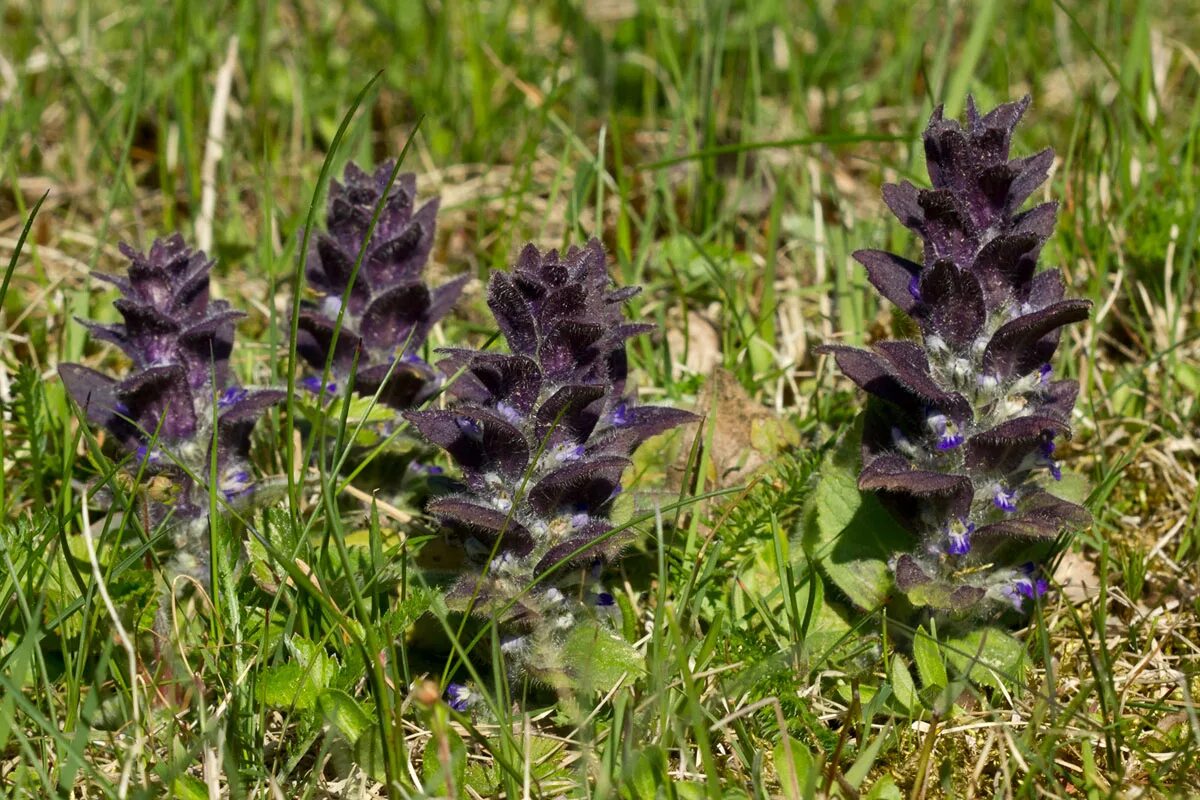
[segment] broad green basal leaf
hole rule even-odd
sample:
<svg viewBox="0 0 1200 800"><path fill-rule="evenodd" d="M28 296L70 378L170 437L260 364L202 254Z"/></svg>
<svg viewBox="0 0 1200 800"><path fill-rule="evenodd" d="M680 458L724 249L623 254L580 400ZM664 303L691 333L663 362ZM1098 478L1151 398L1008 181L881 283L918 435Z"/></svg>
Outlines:
<svg viewBox="0 0 1200 800"><path fill-rule="evenodd" d="M644 670L643 658L627 641L614 633L594 624L585 624L577 627L570 633L564 647L564 662L571 669L576 685L596 691L609 691L623 679L629 680L638 678Z"/></svg>
<svg viewBox="0 0 1200 800"><path fill-rule="evenodd" d="M787 800L801 800L812 796L816 789L816 780L817 774L814 770L814 758L809 749L802 742L788 735L786 742L782 740L774 749L774 764L781 786L781 796Z"/></svg>
<svg viewBox="0 0 1200 800"><path fill-rule="evenodd" d="M960 674L966 674L973 682L998 688L1014 686L1023 680L1028 664L1028 657L1025 644L1004 630L989 626L961 637L944 639L941 646L947 660Z"/></svg>
<svg viewBox="0 0 1200 800"><path fill-rule="evenodd" d="M322 647L299 637L293 637L285 642L292 655L292 661L266 669L260 677L256 689L256 695L261 702L276 708L294 708L298 710L308 710L315 706L319 694L329 686L336 676L339 667L337 661L326 653Z"/></svg>
<svg viewBox="0 0 1200 800"><path fill-rule="evenodd" d="M889 677L891 681L894 697L912 717L919 717L923 714L924 706L918 693L910 671L904 659L900 654L893 654L889 670Z"/></svg>
<svg viewBox="0 0 1200 800"><path fill-rule="evenodd" d="M873 496L859 492L857 481L859 463L858 446L861 425L860 421L846 435L841 444L824 459L815 491L809 522L806 526L807 548L833 583L860 609L873 609L884 603L895 587L888 561L893 555L912 549L912 537L898 525Z"/></svg>
<svg viewBox="0 0 1200 800"><path fill-rule="evenodd" d="M941 689L947 686L949 681L946 669L936 641L929 634L924 627L919 627L913 642L913 655L923 687L927 689Z"/></svg>

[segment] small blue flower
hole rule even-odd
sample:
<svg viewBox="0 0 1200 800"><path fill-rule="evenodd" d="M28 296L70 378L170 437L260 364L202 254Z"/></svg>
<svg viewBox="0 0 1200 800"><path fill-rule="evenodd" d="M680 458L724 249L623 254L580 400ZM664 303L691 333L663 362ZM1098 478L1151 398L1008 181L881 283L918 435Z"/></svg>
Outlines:
<svg viewBox="0 0 1200 800"><path fill-rule="evenodd" d="M244 400L249 394L248 390L235 386L231 386L224 390L218 399L218 408L224 410Z"/></svg>
<svg viewBox="0 0 1200 800"><path fill-rule="evenodd" d="M1039 577L1037 578L1024 578L1018 579L1015 583L1015 587L1020 594L1029 599L1035 599L1044 596L1048 589L1048 582L1044 579Z"/></svg>
<svg viewBox="0 0 1200 800"><path fill-rule="evenodd" d="M447 686L446 693L447 702L452 709L459 712L465 712L469 707L474 699L473 694L469 688L463 684L451 683Z"/></svg>
<svg viewBox="0 0 1200 800"><path fill-rule="evenodd" d="M560 463L575 461L582 457L586 451L584 445L572 445L568 443L564 443L555 447L551 452L551 456L554 461Z"/></svg>
<svg viewBox="0 0 1200 800"><path fill-rule="evenodd" d="M252 480L251 475L246 470L236 470L223 476L220 487L224 498L228 501L246 492L251 488Z"/></svg>
<svg viewBox="0 0 1200 800"><path fill-rule="evenodd" d="M515 426L519 426L523 419L521 414L509 403L505 401L500 401L495 407L497 412L509 422Z"/></svg>
<svg viewBox="0 0 1200 800"><path fill-rule="evenodd" d="M440 475L444 474L444 469L436 465L427 465L418 461L414 461L409 463L409 469L414 473L432 476Z"/></svg>
<svg viewBox="0 0 1200 800"><path fill-rule="evenodd" d="M1049 383L1052 372L1052 368L1050 364L1046 363L1039 368L1039 375L1041 384L1044 386Z"/></svg>
<svg viewBox="0 0 1200 800"><path fill-rule="evenodd" d="M1004 593L1016 610L1020 611L1025 607L1026 601L1035 601L1046 594L1048 590L1048 582L1037 574L1035 564L1026 562L1020 569L1023 574L1014 579L1011 585L1005 588Z"/></svg>
<svg viewBox="0 0 1200 800"><path fill-rule="evenodd" d="M135 452L135 457L138 465L156 465L162 460L158 450L150 451L147 445L140 445Z"/></svg>
<svg viewBox="0 0 1200 800"><path fill-rule="evenodd" d="M611 593L605 592L601 592L596 595L595 604L599 607L610 607L615 605L615 598Z"/></svg>
<svg viewBox="0 0 1200 800"><path fill-rule="evenodd" d="M1048 468L1055 481L1062 481L1062 473L1059 464L1053 457L1055 450L1055 445L1052 439L1048 438L1042 441L1040 448L1040 464Z"/></svg>
<svg viewBox="0 0 1200 800"><path fill-rule="evenodd" d="M954 449L963 443L964 437L958 433L947 433L940 436L938 442L937 446L939 450L944 451Z"/></svg>
<svg viewBox="0 0 1200 800"><path fill-rule="evenodd" d="M629 408L627 402L620 402L614 408L611 413L611 421L614 426L621 427L628 424L630 420Z"/></svg>
<svg viewBox="0 0 1200 800"><path fill-rule="evenodd" d="M336 319L340 312L342 307L342 302L340 297L331 294L326 296L321 303L321 310L323 314L331 319Z"/></svg>
<svg viewBox="0 0 1200 800"><path fill-rule="evenodd" d="M921 299L921 294L919 286L919 275L913 275L910 279L908 286L909 293L915 300L920 301Z"/></svg>
<svg viewBox="0 0 1200 800"><path fill-rule="evenodd" d="M482 427L475 421L465 417L457 417L455 421L457 425L464 435L477 440L481 439L483 434Z"/></svg>
<svg viewBox="0 0 1200 800"><path fill-rule="evenodd" d="M305 390L313 394L320 394L322 390L322 384L320 378L313 376L308 376L299 380L298 385ZM325 394L334 394L337 390L337 383L331 382L325 385Z"/></svg>
<svg viewBox="0 0 1200 800"><path fill-rule="evenodd" d="M965 438L955 422L942 414L932 414L927 419L927 424L934 434L938 437L937 448L944 452L958 447L964 442Z"/></svg>
<svg viewBox="0 0 1200 800"><path fill-rule="evenodd" d="M975 530L974 523L957 520L951 526L947 533L949 541L947 548L947 553L956 556L963 556L970 552L971 546L969 537Z"/></svg>
<svg viewBox="0 0 1200 800"><path fill-rule="evenodd" d="M1008 491L1002 486L998 484L994 490L993 499L994 506L1007 513L1011 513L1017 511L1017 496L1015 492Z"/></svg>

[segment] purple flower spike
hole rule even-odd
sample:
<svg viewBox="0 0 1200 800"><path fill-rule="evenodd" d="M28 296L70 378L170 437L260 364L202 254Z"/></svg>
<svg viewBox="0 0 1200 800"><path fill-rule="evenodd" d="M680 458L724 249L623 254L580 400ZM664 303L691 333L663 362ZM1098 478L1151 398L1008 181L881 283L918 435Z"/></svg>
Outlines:
<svg viewBox="0 0 1200 800"><path fill-rule="evenodd" d="M868 350L829 344L818 350L833 356L842 372L870 395L863 424L861 490L879 492L880 502L922 543L915 552L893 560L896 586L940 614L988 614L987 604L1006 597L1012 559L1026 540L1053 541L1062 531L1086 525L1091 518L1084 508L1046 491L1040 478L1043 468L1057 481L1063 477L1051 439L1070 435L1070 418L1079 386L1074 381L1053 379L1052 361L1064 326L1087 319L1090 302L1067 298L1065 282L1058 269L1038 270L1039 254L1056 227L1057 203L1026 204L1046 178L1055 155L1048 149L1027 157L1010 158L1013 131L1030 104L1028 98L982 113L969 98L965 124L945 118L941 108L936 109L923 135L930 185L885 185L882 198L895 216L922 241L920 261L874 249L855 252L872 285L919 328L919 341L881 341ZM979 529L963 527L965 519L974 519Z"/></svg>
<svg viewBox="0 0 1200 800"><path fill-rule="evenodd" d="M77 364L61 364L58 369L67 391L92 423L106 429L118 446L133 454L139 467L151 474L168 476L176 490L169 501L145 497L146 513L138 517L156 524L169 518L182 559L191 564L207 562L207 534L199 540L193 536L210 505L204 480L215 457L221 480L217 488L225 497L244 496L252 489L249 455L251 433L258 416L283 398L283 392L242 387L233 382L229 361L233 346L235 321L242 316L223 301L210 300L210 262L203 253L189 249L181 236L156 240L145 254L123 244L119 247L130 262L126 275L96 275L117 287L121 295L114 304L123 322L111 325L85 322L94 338L117 345L132 361L132 371L119 380Z"/></svg>
<svg viewBox="0 0 1200 800"><path fill-rule="evenodd" d="M306 274L308 285L319 296L300 312L297 349L315 371L331 362L335 377L348 381L358 355L355 393L368 397L377 395L382 404L401 410L420 405L437 391L442 378L418 355L431 329L453 308L466 281L464 276L432 289L423 282L423 272L433 250L438 200L416 207L416 176L402 173L388 189L394 163L388 161L369 174L351 162L346 168L342 182L334 181L329 195L326 232L318 235L307 259ZM381 211L373 232L370 225L378 207ZM361 251L363 255L357 275L353 269ZM340 313L341 327L334 341ZM341 301L349 290L346 305Z"/></svg>
<svg viewBox="0 0 1200 800"><path fill-rule="evenodd" d="M570 672L575 665L552 662L570 629L581 620L599 620L589 587L599 580L601 566L617 557L632 535L616 526L610 519L631 454L647 439L695 419L690 413L666 407L639 405L627 388L626 340L651 328L627 321L622 305L635 291L613 288L602 246L596 241L562 253L526 246L510 271L492 275L487 302L507 345L508 353L451 350L438 366L445 375L457 375L446 391L453 400L447 409L404 412L404 416L423 437L447 451L462 475L458 493L433 499L427 510L441 522L447 535L462 540L470 568L448 595L457 608L496 617L502 631L502 651L516 672L548 681L552 674Z"/></svg>

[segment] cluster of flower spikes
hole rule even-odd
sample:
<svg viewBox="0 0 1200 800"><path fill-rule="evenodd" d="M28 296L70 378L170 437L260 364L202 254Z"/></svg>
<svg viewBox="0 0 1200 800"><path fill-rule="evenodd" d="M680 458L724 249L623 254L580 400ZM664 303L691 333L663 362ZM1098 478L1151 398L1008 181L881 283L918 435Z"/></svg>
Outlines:
<svg viewBox="0 0 1200 800"><path fill-rule="evenodd" d="M94 338L116 344L133 362L133 371L121 380L76 363L61 364L58 371L68 392L90 422L104 429L115 444L134 457L135 467L145 475L166 477L173 488L171 498L146 498L146 517L153 526L167 520L176 548L175 569L208 582L207 525L210 497L208 481L215 456L219 500L234 509L252 506L256 490L249 459L251 432L261 414L286 396L279 390L246 388L233 383L229 362L233 346L235 321L243 315L221 300L209 300L211 262L203 253L189 249L180 235L155 241L145 255L122 243L121 252L131 261L126 276L95 275L117 287L121 295L114 303L124 322L108 325L82 320Z"/></svg>
<svg viewBox="0 0 1200 800"><path fill-rule="evenodd" d="M908 183L884 186L884 200L901 222L925 240L922 263L874 249L855 253L876 289L918 324L922 341L883 341L869 350L827 345L843 372L871 395L864 423L860 489L874 491L896 519L919 538L919 550L892 559L895 584L914 604L952 615L990 613L1009 604L1020 610L1047 587L1031 563L1021 564L1033 543L1052 541L1063 529L1088 524L1088 512L1053 492L1062 475L1054 454L1056 438L1070 436L1070 417L1079 387L1074 380L1053 380L1051 366L1062 326L1087 318L1089 302L1064 298L1064 282L1058 269L1036 270L1039 253L1055 227L1058 204L1051 202L1020 209L1046 177L1054 155L1049 149L1025 158L1008 159L1012 131L1029 104L1028 97L982 115L969 100L966 128L936 110L923 136L932 189L919 189Z"/></svg>
<svg viewBox="0 0 1200 800"><path fill-rule="evenodd" d="M381 403L399 410L416 407L435 393L440 384L440 375L417 355L432 327L453 307L467 279L466 275L431 290L421 279L433 246L438 204L436 198L414 211L416 182L414 174L399 174L388 190L395 162L386 162L369 175L352 162L345 169L343 182L334 181L330 192L325 233L319 234L306 266L307 283L320 296L316 302L306 304L299 317L297 350L314 369L322 372L329 362L335 381L347 381L354 371L354 391L362 396L378 396ZM308 377L300 384L314 393L322 389L320 377ZM370 230L378 208L376 228ZM337 391L336 382L325 391ZM340 314L343 327L336 329Z"/></svg>
<svg viewBox="0 0 1200 800"><path fill-rule="evenodd" d="M618 554L628 538L610 518L631 453L647 438L693 420L693 414L672 408L637 404L627 389L626 339L654 329L652 325L628 323L621 307L639 288L612 289L602 245L594 239L586 247L544 253L528 244L510 272L492 275L487 301L510 350L508 354L449 349L439 367L453 379L446 390L454 399L448 408L405 412L405 416L426 439L447 451L462 473L458 492L431 500L427 509L462 546L471 568L448 593L452 605L499 621L503 650L518 672L536 679L562 669L556 648L578 620L594 617L614 599L594 581L603 565Z"/></svg>

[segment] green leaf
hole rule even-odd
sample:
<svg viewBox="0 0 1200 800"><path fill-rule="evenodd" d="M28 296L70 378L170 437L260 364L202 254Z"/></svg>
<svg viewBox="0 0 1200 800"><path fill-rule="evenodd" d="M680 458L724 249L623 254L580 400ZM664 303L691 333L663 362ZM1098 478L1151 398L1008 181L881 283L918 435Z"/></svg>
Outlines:
<svg viewBox="0 0 1200 800"><path fill-rule="evenodd" d="M802 800L813 795L815 788L814 758L807 747L794 737L788 736L787 743L790 747L791 759L788 758L788 749L783 741L776 745L774 752L774 762L781 786L781 795L787 800Z"/></svg>
<svg viewBox="0 0 1200 800"><path fill-rule="evenodd" d="M644 671L644 659L628 641L595 624L583 624L573 630L565 643L563 655L564 663L568 665L577 683L597 691L608 691L617 685L623 677L636 678Z"/></svg>
<svg viewBox="0 0 1200 800"><path fill-rule="evenodd" d="M365 733L373 728L371 716L347 693L338 689L327 689L318 694L317 707L326 723L336 730L349 744L354 744Z"/></svg>
<svg viewBox="0 0 1200 800"><path fill-rule="evenodd" d="M893 693L897 701L913 716L920 716L923 710L923 705L910 672L902 656L896 652L892 658L890 666L889 675L892 685Z"/></svg>
<svg viewBox="0 0 1200 800"><path fill-rule="evenodd" d="M209 796L206 784L197 778L187 774L180 774L171 781L171 796L185 800L207 800Z"/></svg>
<svg viewBox="0 0 1200 800"><path fill-rule="evenodd" d="M947 639L943 643L943 649L950 664L962 674L966 674L976 684L992 686L996 688L1009 687L1022 681L1028 664L1028 658L1025 644L1002 629L990 627L974 631L960 638Z"/></svg>
<svg viewBox="0 0 1200 800"><path fill-rule="evenodd" d="M260 702L275 708L287 708L294 707L301 710L311 708L317 693L306 679L302 668L297 664L289 663L265 669L256 685L256 697Z"/></svg>
<svg viewBox="0 0 1200 800"><path fill-rule="evenodd" d="M665 754L661 747L652 744L635 750L632 766L626 761L624 768L625 781L622 790L622 796L631 800L654 800L658 795L658 786L670 780L667 776L668 762Z"/></svg>
<svg viewBox="0 0 1200 800"><path fill-rule="evenodd" d="M824 459L814 494L815 523L806 530L808 549L834 584L860 609L868 610L881 606L893 589L893 580L888 561L895 554L912 549L912 537L894 521L872 494L863 494L858 490L857 477L862 423L861 418L847 434L841 444Z"/></svg>
<svg viewBox="0 0 1200 800"><path fill-rule="evenodd" d="M834 653L839 647L847 644L855 637L848 637L850 625L825 599L825 583L815 572L797 589L795 607L799 615L801 626L808 624L802 631L801 647L805 657L811 659L835 657Z"/></svg>
<svg viewBox="0 0 1200 800"><path fill-rule="evenodd" d="M888 725L868 742L844 776L847 782L854 788L859 788L874 765L884 744L888 739L891 733L891 726Z"/></svg>
<svg viewBox="0 0 1200 800"><path fill-rule="evenodd" d="M493 763L481 763L477 761L468 761L464 774L464 786L473 791L479 796L483 797L496 796L499 770Z"/></svg>
<svg viewBox="0 0 1200 800"><path fill-rule="evenodd" d="M890 775L886 775L873 785L870 791L865 795L864 800L901 800L902 795L894 780Z"/></svg>
<svg viewBox="0 0 1200 800"><path fill-rule="evenodd" d="M678 782L672 786L679 800L705 800L707 796L705 784L697 782Z"/></svg>
<svg viewBox="0 0 1200 800"><path fill-rule="evenodd" d="M1081 505L1085 504L1092 490L1092 482L1086 475L1070 470L1062 470L1061 480L1046 483L1046 489L1058 497Z"/></svg>
<svg viewBox="0 0 1200 800"><path fill-rule="evenodd" d="M381 736L378 731L373 730L358 737L352 749L354 763L370 777L380 783L386 783L387 778L385 760Z"/></svg>
<svg viewBox="0 0 1200 800"><path fill-rule="evenodd" d="M432 736L426 744L422 765L422 774L424 789L427 795L437 797L449 796L453 797L460 796L464 787L467 759L467 749L460 736L448 727L443 733Z"/></svg>
<svg viewBox="0 0 1200 800"><path fill-rule="evenodd" d="M926 631L923 626L918 628L913 644L913 655L921 682L923 687L941 689L947 686L949 682L948 676L937 643Z"/></svg>
<svg viewBox="0 0 1200 800"><path fill-rule="evenodd" d="M256 697L265 704L277 708L294 708L298 710L307 710L313 708L321 691L327 688L337 675L338 667L336 660L326 654L323 648L299 637L292 637L285 642L294 657L293 661L266 669L260 677L256 689Z"/></svg>

